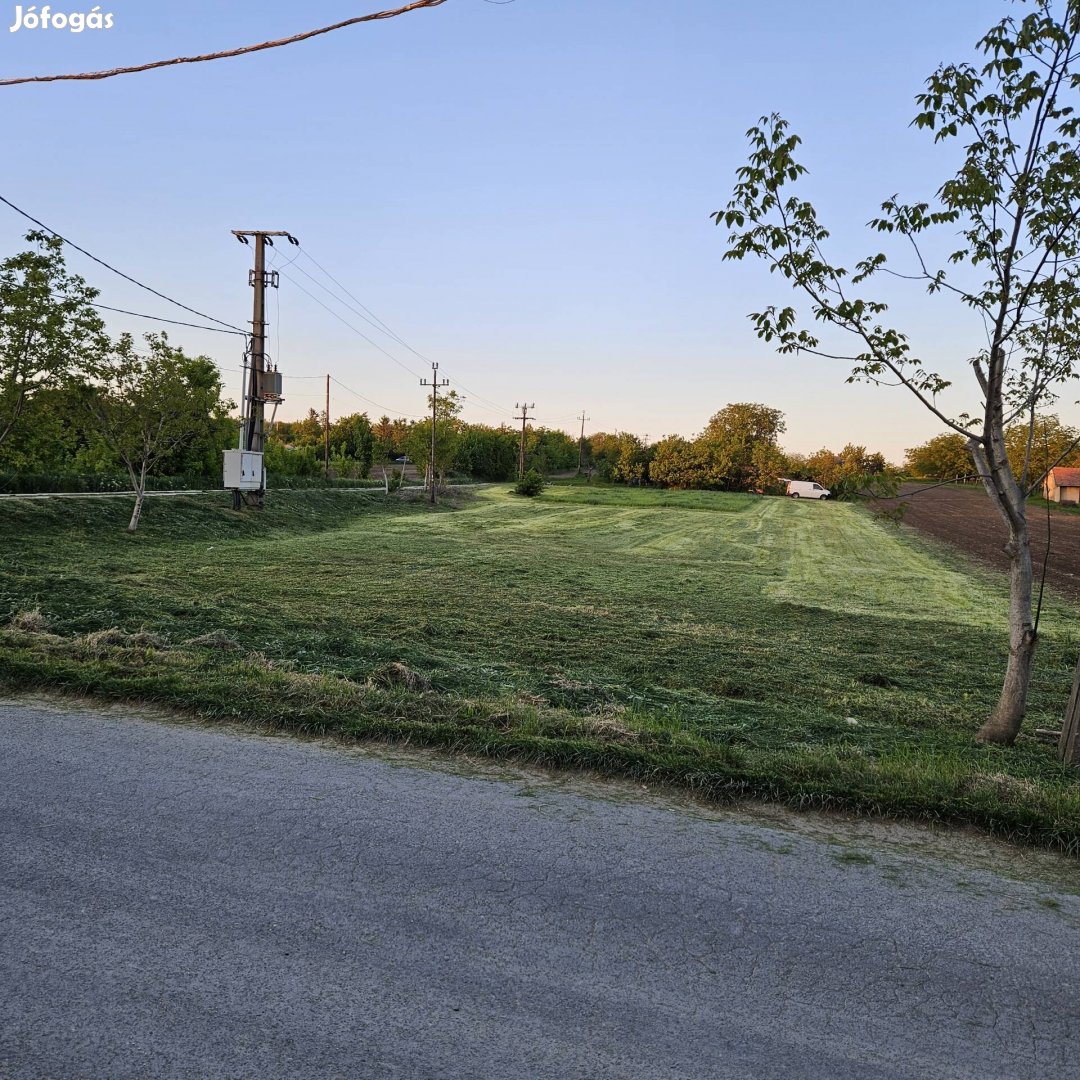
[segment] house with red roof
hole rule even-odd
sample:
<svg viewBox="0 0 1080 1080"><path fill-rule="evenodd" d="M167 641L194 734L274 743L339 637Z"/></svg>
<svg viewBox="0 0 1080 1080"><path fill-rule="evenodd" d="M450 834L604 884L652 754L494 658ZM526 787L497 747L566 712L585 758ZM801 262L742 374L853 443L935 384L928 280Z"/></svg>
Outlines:
<svg viewBox="0 0 1080 1080"><path fill-rule="evenodd" d="M1080 504L1080 468L1068 467L1055 467L1050 471L1044 483L1044 493L1046 498L1051 501L1063 504Z"/></svg>

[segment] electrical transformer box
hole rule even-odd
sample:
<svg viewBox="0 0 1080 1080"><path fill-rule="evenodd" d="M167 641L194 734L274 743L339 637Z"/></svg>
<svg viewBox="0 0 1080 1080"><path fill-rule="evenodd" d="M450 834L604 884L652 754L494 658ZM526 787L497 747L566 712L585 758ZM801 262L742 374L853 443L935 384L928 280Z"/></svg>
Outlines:
<svg viewBox="0 0 1080 1080"><path fill-rule="evenodd" d="M236 449L224 451L224 488L238 490L265 490L265 477L262 453Z"/></svg>
<svg viewBox="0 0 1080 1080"><path fill-rule="evenodd" d="M273 402L280 402L282 398L282 375L276 371L256 371L257 381L257 396L264 401Z"/></svg>

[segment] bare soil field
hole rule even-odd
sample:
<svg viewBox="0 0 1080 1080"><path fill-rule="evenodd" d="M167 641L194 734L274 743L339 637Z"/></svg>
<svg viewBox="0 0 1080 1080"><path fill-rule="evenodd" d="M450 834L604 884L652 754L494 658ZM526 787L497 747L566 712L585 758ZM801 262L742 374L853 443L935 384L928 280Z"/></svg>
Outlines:
<svg viewBox="0 0 1080 1080"><path fill-rule="evenodd" d="M921 484L910 484L903 487L901 500L888 500L886 506L901 501L908 503L903 522L922 533L946 542L979 561L1002 570L1007 569L1008 559L1003 549L1007 539L1007 531L1003 520L981 486L966 488L951 486L919 491ZM1051 548L1047 573L1047 584L1061 594L1075 600L1080 600L1080 515L1052 508L1050 518ZM1037 581L1041 574L1047 539L1047 517L1044 505L1030 505L1028 515L1032 537L1032 553Z"/></svg>

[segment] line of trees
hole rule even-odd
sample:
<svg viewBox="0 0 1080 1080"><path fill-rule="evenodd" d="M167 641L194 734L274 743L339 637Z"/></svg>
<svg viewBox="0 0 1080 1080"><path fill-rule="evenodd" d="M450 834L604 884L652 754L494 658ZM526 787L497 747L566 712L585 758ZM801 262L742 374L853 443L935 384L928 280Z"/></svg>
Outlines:
<svg viewBox="0 0 1080 1080"><path fill-rule="evenodd" d="M222 452L238 442L234 403L225 398L217 364L205 356L188 356L162 333L110 338L94 306L97 292L65 267L61 240L41 232L30 232L30 248L0 263L0 472L26 474L91 474L129 484L136 497L129 529L136 529L150 477L183 477L187 482L215 484L220 476ZM693 440L674 435L649 446L632 432L597 433L582 442L561 430L529 425L525 432L525 467L545 477L579 471L616 484L764 491L775 487L780 476L817 479L829 486L887 469L882 457L853 446L806 456L784 454L778 443L786 425L781 411L756 403L736 403L719 410ZM327 437L325 416L311 409L303 419L272 424L265 445L265 462L270 477L369 477L373 472L394 473L394 463L406 457L424 474L428 465L432 422L355 413L332 420ZM436 482L442 484L452 472L487 481L510 481L517 475L521 431L516 427L464 423L461 398L452 390L438 399L436 418Z"/></svg>
<svg viewBox="0 0 1080 1080"><path fill-rule="evenodd" d="M630 484L648 483L667 488L771 492L781 490L781 478L817 480L842 495L875 488L877 481L895 474L882 455L850 443L838 451L823 448L810 455L784 452L778 441L787 427L782 411L759 403L732 403L714 414L702 432L692 440L674 434L648 446L631 433L593 435L588 441L587 461L602 480Z"/></svg>
<svg viewBox="0 0 1080 1080"><path fill-rule="evenodd" d="M1057 414L1044 414L1009 425L1004 432L1005 452L1014 475L1029 475L1041 477L1056 465L1080 466L1080 430L1062 423ZM948 478L973 476L974 469L967 437L950 432L935 437L920 445L905 451L905 473L920 478Z"/></svg>

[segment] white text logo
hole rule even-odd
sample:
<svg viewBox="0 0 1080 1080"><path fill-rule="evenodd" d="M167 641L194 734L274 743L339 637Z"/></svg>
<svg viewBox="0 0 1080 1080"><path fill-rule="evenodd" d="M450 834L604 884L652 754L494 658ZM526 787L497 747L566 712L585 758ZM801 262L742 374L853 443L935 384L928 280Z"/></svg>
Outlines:
<svg viewBox="0 0 1080 1080"><path fill-rule="evenodd" d="M55 12L47 5L43 6L39 12L36 5L25 8L18 4L15 8L15 23L8 28L13 33L23 29L31 30L42 29L67 30L74 33L80 33L87 29L94 30L113 28L114 18L113 13L102 13L98 5L88 12Z"/></svg>

